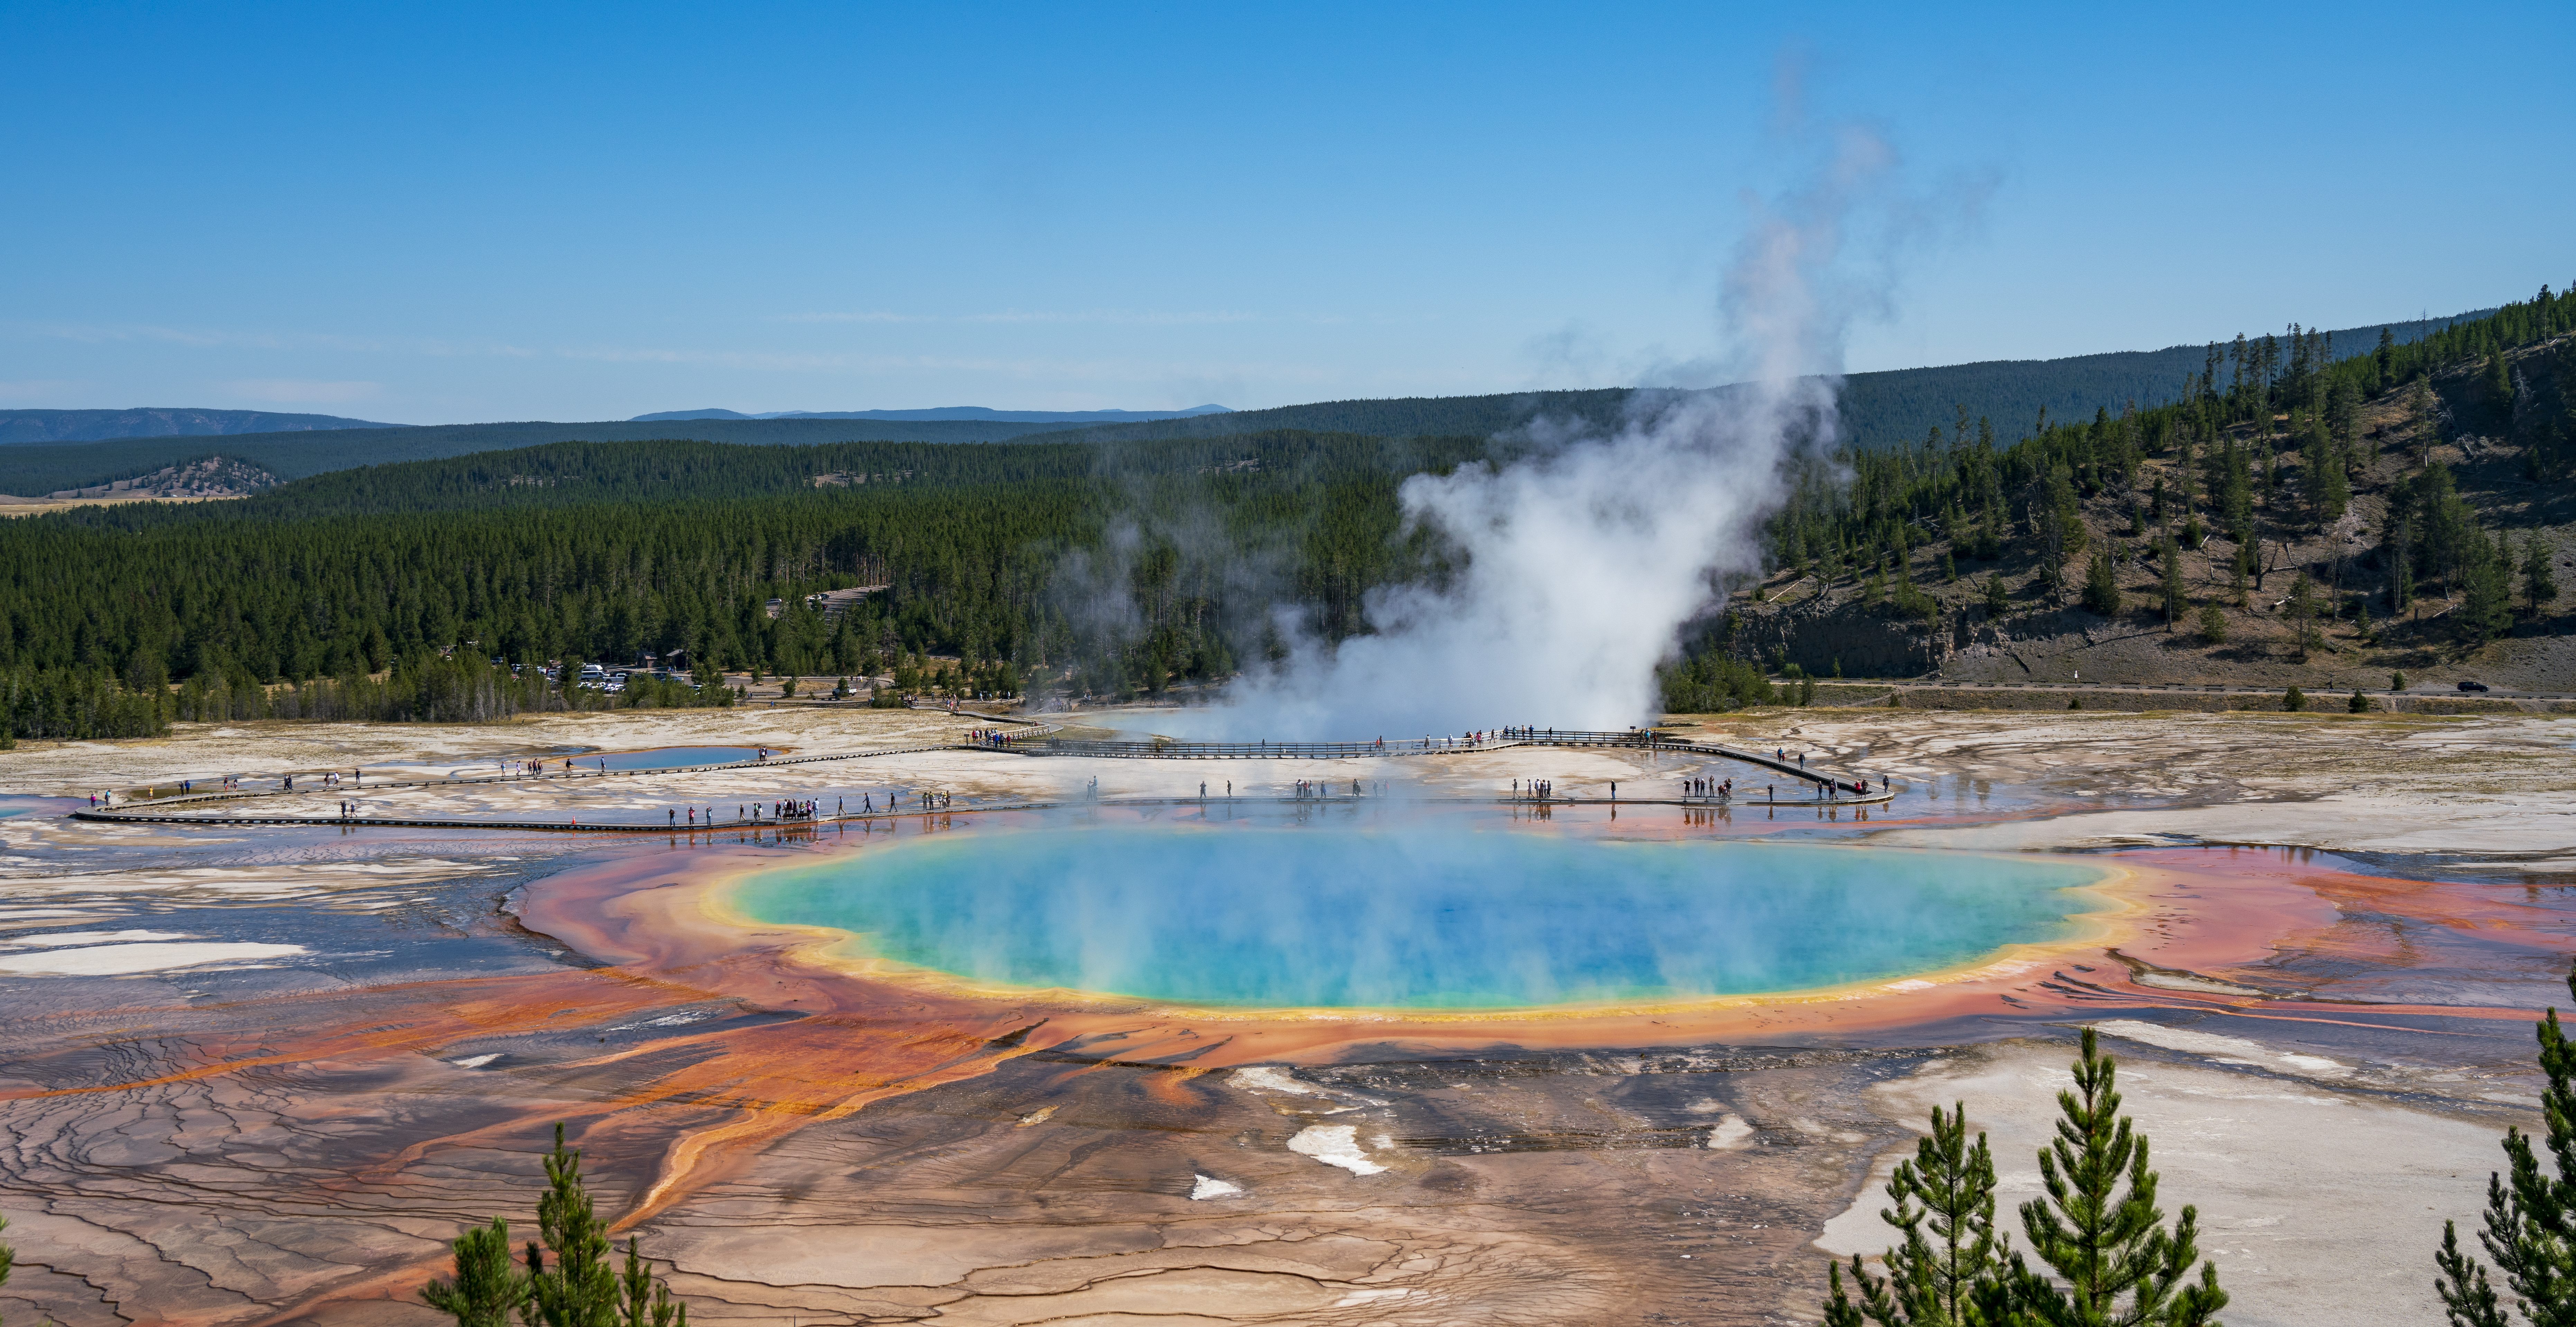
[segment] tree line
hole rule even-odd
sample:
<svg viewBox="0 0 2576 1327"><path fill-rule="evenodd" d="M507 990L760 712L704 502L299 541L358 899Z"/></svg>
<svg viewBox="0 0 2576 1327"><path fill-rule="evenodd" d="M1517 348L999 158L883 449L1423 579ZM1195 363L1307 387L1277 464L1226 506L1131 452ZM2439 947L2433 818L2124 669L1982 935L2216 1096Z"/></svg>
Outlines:
<svg viewBox="0 0 2576 1327"><path fill-rule="evenodd" d="M1385 583L1440 573L1451 553L1433 533L1403 527L1397 493L1406 476L1515 455L1515 443L1467 437L1398 439L1288 431L1133 443L846 443L796 449L687 442L571 443L329 473L235 503L95 506L0 525L0 716L19 735L115 735L178 716L497 716L550 703L527 680L536 663L686 661L697 703L721 671L832 677L884 674L982 692L1035 684L1116 697L1219 679L1284 649L1276 609L1293 607L1328 641L1367 630L1365 598ZM2175 554L2214 537L2232 540L2239 598L2271 571L2254 554L2264 529L2317 528L2338 518L2375 443L2358 428L2362 402L2398 391L2429 402L2427 376L2482 353L2488 364L2576 325L2576 298L2542 294L2414 341L2334 359L2322 335L2301 330L2210 349L2176 402L2071 421L2040 417L2010 445L1964 407L1916 444L1808 458L1767 535L1773 561L1827 580L1858 577L1864 599L1890 613L1937 623L1942 610L1916 576L1956 577L2016 559L2037 564L2044 598L2117 606L2116 562L2163 559L2168 619L2180 616ZM2534 557L2480 526L2440 467L2427 467L2395 498L2376 558L2390 573L2390 613L2426 586L2468 591L2461 629L2491 633L2509 621L2515 568ZM2565 405L2499 366L2497 382L2451 395L2510 425L2548 431ZM1745 673L1686 661L1665 677L1686 708L1760 703ZM2130 540L2094 539L2085 512L2125 506ZM808 594L876 586L845 613L816 612ZM502 672L467 679L455 659L499 660Z"/></svg>
<svg viewBox="0 0 2576 1327"><path fill-rule="evenodd" d="M1284 601L1310 605L1317 631L1336 637L1363 628L1361 601L1371 588L1429 566L1428 537L1401 535L1396 489L1405 476L1482 454L1477 439L1410 441L1285 433L1129 449L1072 446L856 444L813 449L573 444L320 476L241 503L87 508L0 525L0 675L34 698L7 716L20 735L114 735L156 707L184 717L339 717L495 717L541 705L527 678L541 662L685 660L702 692L724 670L787 675L928 674L935 654L957 685L1000 690L1042 673L1080 691L1125 694L1229 675L1251 651L1278 648L1269 608ZM838 615L815 610L808 594L856 586L880 586ZM93 693L144 697L111 724ZM503 671L467 677L451 659L499 661Z"/></svg>
<svg viewBox="0 0 2576 1327"><path fill-rule="evenodd" d="M2510 628L2516 598L2532 612L2557 593L2544 547L2530 536L2519 546L2479 521L2448 469L2420 453L2442 430L2488 429L2524 443L2528 477L2559 484L2576 468L2576 339L2576 293L2538 295L2401 345L2384 333L2377 347L2334 358L2323 334L2292 326L2286 334L2211 346L2175 401L2148 409L2098 410L2090 421L2051 420L2044 409L2016 442L1998 444L1994 423L1960 406L1948 431L1935 425L1921 442L1807 460L1786 506L1770 523L1771 562L1827 583L1856 579L1863 604L1936 627L1944 612L1917 574L1954 581L1988 571L1984 608L1995 616L2013 607L1994 571L2009 563L2033 567L2043 603L2079 602L2105 616L2123 608L2117 572L2132 557L2162 568L2152 606L2174 623L2188 610L2178 555L2216 537L2230 544L2228 596L2243 606L2273 570L2259 553L2265 537L2325 530L2343 517L2353 497L2352 475L2378 457L2380 444L2362 429L2363 404L2395 396L2416 426L2418 471L2394 489L2372 559L2382 576L2381 611L2395 615L2427 588L2466 594L2452 627L2474 643ZM2540 375L2513 370L2512 353L2554 339ZM2097 540L2085 518L2108 507L2126 539ZM2301 569L2293 598L2339 612Z"/></svg>

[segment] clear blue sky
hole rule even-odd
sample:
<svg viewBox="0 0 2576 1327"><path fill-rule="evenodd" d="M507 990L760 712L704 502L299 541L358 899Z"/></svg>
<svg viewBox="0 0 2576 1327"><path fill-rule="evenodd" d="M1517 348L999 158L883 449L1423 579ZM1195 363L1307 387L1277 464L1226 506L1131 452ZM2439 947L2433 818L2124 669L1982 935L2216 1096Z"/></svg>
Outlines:
<svg viewBox="0 0 2576 1327"><path fill-rule="evenodd" d="M855 6L56 4L0 4L0 167L0 407L173 405L308 410L406 422L613 418L671 408L1152 408L1619 384L1716 346L1715 286L1754 195L1794 185L1804 158L1780 133L1773 72L1787 51L1803 66L1809 120L1872 126L1900 153L1907 242L1858 255L1852 277L1888 294L1848 343L1852 369L2163 346L2302 322L2329 327L2489 304L2576 277L2576 100L2566 93L2576 5L2028 6Z"/></svg>

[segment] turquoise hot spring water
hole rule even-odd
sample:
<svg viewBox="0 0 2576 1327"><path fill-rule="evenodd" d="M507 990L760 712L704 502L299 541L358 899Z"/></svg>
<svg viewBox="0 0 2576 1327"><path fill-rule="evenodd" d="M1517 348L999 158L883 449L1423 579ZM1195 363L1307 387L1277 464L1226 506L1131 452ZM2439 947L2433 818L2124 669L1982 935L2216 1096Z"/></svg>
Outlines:
<svg viewBox="0 0 2576 1327"><path fill-rule="evenodd" d="M733 905L757 920L850 931L872 956L990 986L1061 988L1205 1006L1449 1010L1672 1000L1810 989L1950 968L2012 943L2059 940L2100 900L2082 891L2107 873L2081 861L1740 841L1639 841L1456 826L1400 830L1236 826L985 831L899 842L745 878Z"/></svg>

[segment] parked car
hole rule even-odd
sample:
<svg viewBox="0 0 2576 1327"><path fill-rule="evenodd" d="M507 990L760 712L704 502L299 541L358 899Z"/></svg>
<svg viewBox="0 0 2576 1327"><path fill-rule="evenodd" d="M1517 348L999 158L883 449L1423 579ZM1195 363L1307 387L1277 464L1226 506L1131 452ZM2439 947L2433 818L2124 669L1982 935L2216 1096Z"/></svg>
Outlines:
<svg viewBox="0 0 2576 1327"><path fill-rule="evenodd" d="M2490 690L2487 684L2472 680L2462 680L2457 685L2458 690L2462 692L2486 692Z"/></svg>

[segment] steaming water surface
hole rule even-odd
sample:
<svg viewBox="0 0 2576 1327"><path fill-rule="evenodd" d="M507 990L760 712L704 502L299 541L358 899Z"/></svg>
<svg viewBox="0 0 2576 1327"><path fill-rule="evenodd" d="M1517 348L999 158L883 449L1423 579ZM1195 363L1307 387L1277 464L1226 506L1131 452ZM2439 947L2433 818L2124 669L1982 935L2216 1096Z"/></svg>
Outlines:
<svg viewBox="0 0 2576 1327"><path fill-rule="evenodd" d="M693 767L751 761L760 755L760 748L729 746L684 746L655 748L648 750L573 756L580 767L601 768L612 771Z"/></svg>
<svg viewBox="0 0 2576 1327"><path fill-rule="evenodd" d="M2056 940L2099 901L2081 890L2105 874L2083 863L1819 845L1622 841L1454 828L1398 833L1296 826L979 832L889 845L817 865L760 873L739 886L734 905L759 921L845 929L873 956L997 986L1076 989L1206 1006L1466 1009L1704 997L1807 989L1934 970L1970 961L2009 943Z"/></svg>

